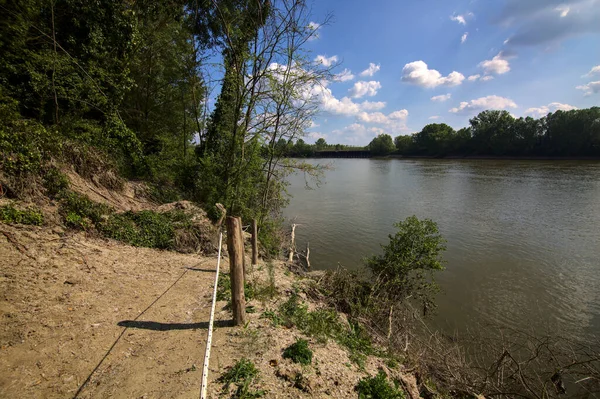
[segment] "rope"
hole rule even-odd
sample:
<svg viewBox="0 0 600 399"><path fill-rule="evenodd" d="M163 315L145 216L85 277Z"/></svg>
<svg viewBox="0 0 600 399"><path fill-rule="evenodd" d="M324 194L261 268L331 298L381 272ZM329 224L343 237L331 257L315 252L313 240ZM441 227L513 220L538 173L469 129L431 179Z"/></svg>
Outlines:
<svg viewBox="0 0 600 399"><path fill-rule="evenodd" d="M219 245L218 258L214 286L211 311L209 322L208 335L205 354L204 361L202 376L201 391L201 399L207 399L207 388L208 370L210 355L212 339L213 328L217 291L219 274L221 257L221 253L222 241L223 234L221 231L219 238Z"/></svg>

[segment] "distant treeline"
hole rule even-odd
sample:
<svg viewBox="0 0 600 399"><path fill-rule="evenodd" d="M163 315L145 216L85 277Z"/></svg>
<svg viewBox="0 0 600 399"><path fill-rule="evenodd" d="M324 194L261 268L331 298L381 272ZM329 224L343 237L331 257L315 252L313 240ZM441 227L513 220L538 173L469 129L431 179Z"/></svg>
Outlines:
<svg viewBox="0 0 600 399"><path fill-rule="evenodd" d="M338 145L329 145L321 138L312 146L299 139L295 144L285 142L287 156L298 157L306 157L315 156L320 150L369 150L373 156L383 156L393 154L412 156L431 156L435 157L456 156L564 157L600 157L600 106L587 109L564 111L557 111L539 119L529 117L514 118L508 111L486 110L469 120L470 125L457 131L447 124L437 123L426 125L420 132L409 135L401 135L393 139L389 134L382 134L374 138L367 147L354 147Z"/></svg>

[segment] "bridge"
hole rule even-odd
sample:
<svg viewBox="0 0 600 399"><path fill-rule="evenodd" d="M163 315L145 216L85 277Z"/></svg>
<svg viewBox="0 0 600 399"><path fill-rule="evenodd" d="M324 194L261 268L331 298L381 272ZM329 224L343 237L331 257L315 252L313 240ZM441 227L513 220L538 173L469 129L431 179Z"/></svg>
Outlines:
<svg viewBox="0 0 600 399"><path fill-rule="evenodd" d="M370 151L366 150L323 150L321 151L316 151L315 156L319 158L370 158Z"/></svg>

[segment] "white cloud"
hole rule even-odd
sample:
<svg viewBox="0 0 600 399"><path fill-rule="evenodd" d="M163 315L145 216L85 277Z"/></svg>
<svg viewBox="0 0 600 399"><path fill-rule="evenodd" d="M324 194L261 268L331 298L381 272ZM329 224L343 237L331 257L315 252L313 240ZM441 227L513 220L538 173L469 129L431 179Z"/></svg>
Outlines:
<svg viewBox="0 0 600 399"><path fill-rule="evenodd" d="M469 13L462 15L457 15L455 14L451 16L450 17L451 20L463 25L466 25L467 21L466 23L467 18L471 18L474 17L474 14L470 12Z"/></svg>
<svg viewBox="0 0 600 399"><path fill-rule="evenodd" d="M486 110L492 109L496 109L517 108L516 104L513 100L495 95L490 95L492 96L483 97L467 102L461 102L459 106L455 108L450 109L449 112L454 113L464 113L466 114Z"/></svg>
<svg viewBox="0 0 600 399"><path fill-rule="evenodd" d="M310 128L314 128L319 127L321 126L313 121L311 121L309 127Z"/></svg>
<svg viewBox="0 0 600 399"><path fill-rule="evenodd" d="M595 66L586 74L581 77L590 77L597 74L600 74L600 65L596 65L598 66Z"/></svg>
<svg viewBox="0 0 600 399"><path fill-rule="evenodd" d="M402 81L423 87L432 88L442 85L443 86L456 86L461 84L465 78L461 73L454 71L444 78L436 69L429 69L426 63L420 60L409 63L404 66L402 73Z"/></svg>
<svg viewBox="0 0 600 399"><path fill-rule="evenodd" d="M337 56L327 57L322 55L318 55L315 59L314 61L317 63L321 64L326 67L330 67L338 61L338 57Z"/></svg>
<svg viewBox="0 0 600 399"><path fill-rule="evenodd" d="M440 116L434 115L435 116L431 116L427 119L432 120L437 120L441 117Z"/></svg>
<svg viewBox="0 0 600 399"><path fill-rule="evenodd" d="M375 102L365 101L359 104L358 104L361 110L366 111L377 111L382 109L386 107L386 102Z"/></svg>
<svg viewBox="0 0 600 399"><path fill-rule="evenodd" d="M362 112L358 114L357 118L362 122L366 123L370 123L383 124L388 122L388 120L387 116L380 112L366 113L368 112Z"/></svg>
<svg viewBox="0 0 600 399"><path fill-rule="evenodd" d="M352 80L355 78L355 74L354 76L349 69L344 69L343 71L335 75L334 74L333 80L339 82L343 82L347 81Z"/></svg>
<svg viewBox="0 0 600 399"><path fill-rule="evenodd" d="M319 31L322 25L312 21L308 24L308 28L312 33L308 40L310 41L317 40L319 37Z"/></svg>
<svg viewBox="0 0 600 399"><path fill-rule="evenodd" d="M357 123L352 124L341 129L337 129L331 132L338 137L338 141L351 143L354 144L362 144L366 145L376 136L385 132L382 128L374 127L367 127L361 124Z"/></svg>
<svg viewBox="0 0 600 399"><path fill-rule="evenodd" d="M478 65L484 70L485 74L502 74L506 73L510 71L510 65L508 61L502 52L493 57L492 60L485 60Z"/></svg>
<svg viewBox="0 0 600 399"><path fill-rule="evenodd" d="M369 63L369 67L365 70L360 73L360 76L364 77L368 76L371 77L377 72L380 70L380 64Z"/></svg>
<svg viewBox="0 0 600 399"><path fill-rule="evenodd" d="M389 118L393 120L405 120L408 116L409 113L408 110L404 109L396 111L395 111L389 114L388 117Z"/></svg>
<svg viewBox="0 0 600 399"><path fill-rule="evenodd" d="M494 79L494 77L490 75L485 75L487 76L484 76L480 79L483 81L489 81Z"/></svg>
<svg viewBox="0 0 600 399"><path fill-rule="evenodd" d="M470 82L477 81L481 76L478 74L473 75L469 76L467 80Z"/></svg>
<svg viewBox="0 0 600 399"><path fill-rule="evenodd" d="M570 7L565 5L562 5L555 8L555 11L557 11L560 13L560 17L562 18L566 17L569 13L570 11Z"/></svg>
<svg viewBox="0 0 600 399"><path fill-rule="evenodd" d="M576 89L584 91L586 96L592 95L592 94L596 93L600 93L600 81L595 81L589 83L585 85L577 86Z"/></svg>
<svg viewBox="0 0 600 399"><path fill-rule="evenodd" d="M461 40L461 44L464 44L466 41L468 37L468 32L466 32L462 35Z"/></svg>
<svg viewBox="0 0 600 399"><path fill-rule="evenodd" d="M450 99L451 98L451 94L449 92L448 94L435 96L431 97L432 102L433 101L440 102L444 102Z"/></svg>
<svg viewBox="0 0 600 399"><path fill-rule="evenodd" d="M355 83L353 87L348 91L352 98L358 98L362 97L366 95L371 97L376 95L381 86L380 82L376 81L360 81Z"/></svg>
<svg viewBox="0 0 600 399"><path fill-rule="evenodd" d="M530 108L525 111L524 115L532 115L539 118L545 116L550 112L554 112L560 110L564 111L568 111L577 109L577 107L572 106L568 104L564 104L556 102L553 102L545 106Z"/></svg>
<svg viewBox="0 0 600 399"><path fill-rule="evenodd" d="M326 134L319 132L309 132L307 136L315 141L319 139L320 138L327 139L327 134Z"/></svg>

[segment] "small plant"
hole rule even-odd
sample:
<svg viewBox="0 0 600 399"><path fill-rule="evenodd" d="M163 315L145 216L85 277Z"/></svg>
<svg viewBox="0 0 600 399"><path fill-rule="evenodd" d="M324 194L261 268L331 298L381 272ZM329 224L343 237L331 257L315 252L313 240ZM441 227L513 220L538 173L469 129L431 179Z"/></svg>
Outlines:
<svg viewBox="0 0 600 399"><path fill-rule="evenodd" d="M65 217L65 224L69 227L81 230L86 230L90 228L91 224L88 219L78 214L73 212L69 212Z"/></svg>
<svg viewBox="0 0 600 399"><path fill-rule="evenodd" d="M105 215L113 212L112 209L105 205L97 203L91 200L86 196L70 191L66 191L61 194L60 212L66 220L67 215L71 215L71 219L73 219L73 215L77 215L83 219L88 218L93 224L97 225L102 222L103 215Z"/></svg>
<svg viewBox="0 0 600 399"><path fill-rule="evenodd" d="M231 301L231 280L229 274L222 274L219 279L217 287L217 301ZM254 286L250 283L246 282L244 289L246 302L254 299L255 295L255 291Z"/></svg>
<svg viewBox="0 0 600 399"><path fill-rule="evenodd" d="M367 377L360 380L355 389L358 393L358 399L404 399L405 397L404 392L395 385L393 387L387 380L386 374L381 370L376 377Z"/></svg>
<svg viewBox="0 0 600 399"><path fill-rule="evenodd" d="M303 365L307 365L311 364L312 360L313 352L308 346L308 341L302 339L298 339L295 343L289 346L284 350L283 355L283 359L291 359L294 363L298 363Z"/></svg>
<svg viewBox="0 0 600 399"><path fill-rule="evenodd" d="M13 224L36 225L42 225L44 221L44 217L42 213L37 209L33 208L29 208L25 210L20 210L15 208L11 205L8 205L0 207L0 220L5 223Z"/></svg>
<svg viewBox="0 0 600 399"><path fill-rule="evenodd" d="M252 384L256 383L258 379L259 371L251 361L245 358L242 358L224 374L217 380L223 384L223 392L228 392L232 384L237 386L237 388L231 397L239 399L246 399L259 398L265 395L266 391L262 390L252 390L251 388Z"/></svg>
<svg viewBox="0 0 600 399"><path fill-rule="evenodd" d="M259 317L269 319L272 321L274 327L276 327L282 324L282 320L281 319L277 313L271 310L267 310Z"/></svg>
<svg viewBox="0 0 600 399"><path fill-rule="evenodd" d="M69 181L66 175L62 174L57 168L53 167L47 171L43 177L43 184L46 189L49 196L52 197L56 197L67 190L69 186Z"/></svg>

